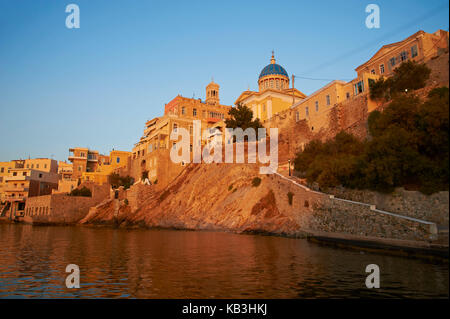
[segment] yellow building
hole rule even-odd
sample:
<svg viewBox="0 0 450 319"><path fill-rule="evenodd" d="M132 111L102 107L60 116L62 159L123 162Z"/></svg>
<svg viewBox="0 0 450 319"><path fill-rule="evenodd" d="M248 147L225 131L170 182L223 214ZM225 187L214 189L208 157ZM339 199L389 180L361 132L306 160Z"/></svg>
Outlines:
<svg viewBox="0 0 450 319"><path fill-rule="evenodd" d="M114 172L118 169L127 166L128 162L128 158L131 156L131 152L124 151L112 150L108 158L104 160L102 165L97 165L95 172L82 172L81 179L82 182L87 181L91 181L97 184L103 184L109 182L109 175Z"/></svg>
<svg viewBox="0 0 450 319"><path fill-rule="evenodd" d="M179 95L165 105L164 115L148 121L147 120L143 135L133 148L130 171L130 175L136 180L140 179L145 171L150 181L158 180L158 186L165 185L180 172L185 163L173 163L170 158L170 149L176 147L176 141L170 140L170 133L180 128L186 129L190 134L190 150L191 162L193 158L193 120L200 120L202 131L215 127L222 131L224 126L224 120L229 118L229 114L230 106L220 104L219 91L219 85L213 81L206 86L206 99L204 100L183 97ZM203 146L208 139L200 141Z"/></svg>
<svg viewBox="0 0 450 319"><path fill-rule="evenodd" d="M421 30L401 41L385 45L378 50L369 60L355 69L358 74L358 77L361 77L363 73L370 73L378 75L389 76L393 75L393 70L403 62L408 60L412 60L421 63L425 62L439 55L441 52L448 51L449 45L449 31L439 30L431 34Z"/></svg>
<svg viewBox="0 0 450 319"><path fill-rule="evenodd" d="M356 78L348 82L337 80L331 82L313 93L306 98L297 103L292 106L292 111L294 111L295 121L306 120L311 131L316 132L323 128L328 128L329 124L329 114L334 107L339 103L346 103L351 102L354 98L363 96L367 97L366 103L368 112L372 111L377 107L377 103L368 98L370 84L376 81L379 76L371 73L362 73L360 78Z"/></svg>
<svg viewBox="0 0 450 319"><path fill-rule="evenodd" d="M25 160L24 164L24 168L31 169L33 169L41 171L54 173L58 173L58 163L56 160L45 158L36 158L34 159L29 159Z"/></svg>
<svg viewBox="0 0 450 319"><path fill-rule="evenodd" d="M0 162L0 201L2 202L6 200L5 187L6 189L6 178L10 175L10 171L13 169L18 168L24 168L24 165L25 161L23 160L11 160L13 161L4 162Z"/></svg>
<svg viewBox="0 0 450 319"><path fill-rule="evenodd" d="M290 82L288 74L284 68L276 63L273 53L270 64L263 68L259 76L258 83L259 92L247 90L242 93L235 102L235 104L243 104L250 108L253 112L253 118L259 118L263 123L271 119L273 115L274 115L290 108L294 104L300 101L307 96L295 88L289 88Z"/></svg>

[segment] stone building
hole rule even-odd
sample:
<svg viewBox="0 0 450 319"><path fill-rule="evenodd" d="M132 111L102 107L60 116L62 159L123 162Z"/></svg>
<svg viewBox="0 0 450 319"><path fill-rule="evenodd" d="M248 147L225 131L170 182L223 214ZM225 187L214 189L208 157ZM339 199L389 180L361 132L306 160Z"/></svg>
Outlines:
<svg viewBox="0 0 450 319"><path fill-rule="evenodd" d="M70 148L68 152L73 153L67 158L73 165L73 171L72 178L76 180L76 179L80 178L83 172L92 172L96 170L99 164L99 152L94 150L89 150L88 148L76 147L74 148Z"/></svg>
<svg viewBox="0 0 450 319"><path fill-rule="evenodd" d="M136 180L140 180L146 174L151 182L158 181L158 185L165 185L173 179L182 169L185 163L173 163L170 157L170 148L175 148L176 142L169 139L172 131L176 131L180 128L186 129L190 134L190 145L191 159L192 161L193 141L193 120L200 120L202 130L215 127L223 131L224 124L224 120L229 117L228 113L231 107L220 104L219 89L219 85L213 81L206 86L206 100L183 97L179 95L165 105L164 115L148 121L147 120L143 135L133 148L129 170L130 174ZM206 141L201 141L202 145Z"/></svg>
<svg viewBox="0 0 450 319"><path fill-rule="evenodd" d="M115 150L112 150L107 158L103 155L101 156L107 159L101 158L101 163L97 167L95 171L91 172L83 172L81 178L80 177L81 182L86 182L91 181L97 184L104 184L109 182L109 175L127 166L130 155L131 157L131 152Z"/></svg>
<svg viewBox="0 0 450 319"><path fill-rule="evenodd" d="M24 161L22 160L14 160L16 161L0 162L0 201L3 202L6 200L6 195L4 191L5 189L6 184L6 180L5 179L9 176L10 172L11 169L16 168L23 168Z"/></svg>
<svg viewBox="0 0 450 319"><path fill-rule="evenodd" d="M58 188L57 162L54 160L49 160L48 165L48 171L46 171L28 168L11 168L9 174L5 179L6 184L4 189L5 199L9 205L9 217L12 218L23 215L26 201L30 197L46 195L51 194L53 190Z"/></svg>
<svg viewBox="0 0 450 319"><path fill-rule="evenodd" d="M431 34L420 30L419 31L401 41L385 45L378 50L368 61L359 66L355 69L359 77L361 77L363 73L370 73L378 75L389 76L393 75L393 70L404 61L411 60L421 63L426 62L439 55L444 51L448 51L449 43L449 31L439 30Z"/></svg>
<svg viewBox="0 0 450 319"><path fill-rule="evenodd" d="M236 100L235 104L242 104L252 109L254 118L258 118L263 122L270 120L274 115L290 108L295 103L300 101L307 96L295 88L289 88L290 82L289 77L287 72L281 65L277 64L273 54L272 56L270 64L263 68L258 79L258 92L248 90L243 92Z"/></svg>

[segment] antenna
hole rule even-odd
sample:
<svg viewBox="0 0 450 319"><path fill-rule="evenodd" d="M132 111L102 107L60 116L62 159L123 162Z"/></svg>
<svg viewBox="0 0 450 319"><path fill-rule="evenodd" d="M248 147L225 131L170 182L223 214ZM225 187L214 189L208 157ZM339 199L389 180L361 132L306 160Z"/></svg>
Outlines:
<svg viewBox="0 0 450 319"><path fill-rule="evenodd" d="M292 94L293 100L292 105L296 104L295 103L294 88L294 82L295 76L296 75L292 74Z"/></svg>

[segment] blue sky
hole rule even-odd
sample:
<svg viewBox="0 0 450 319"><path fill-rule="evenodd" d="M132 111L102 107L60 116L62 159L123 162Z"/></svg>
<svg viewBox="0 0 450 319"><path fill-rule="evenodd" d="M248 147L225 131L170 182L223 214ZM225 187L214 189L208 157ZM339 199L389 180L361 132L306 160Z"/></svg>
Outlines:
<svg viewBox="0 0 450 319"><path fill-rule="evenodd" d="M67 159L69 147L88 147L107 154L111 149L130 150L142 134L145 121L163 113L164 104L179 94L189 97L204 98L206 86L212 78L221 85L220 94L222 104L232 105L241 92L249 87L256 91L259 72L269 63L272 48L278 61L289 73L304 77L334 79L352 79L356 75L354 68L369 59L382 45L400 40L421 29L429 33L441 29L448 30L448 1L431 0L427 1L363 1L359 0L337 1L198 1L34 0L0 0L0 161L32 157L52 157L59 160ZM380 6L381 25L380 29L367 29L365 6L374 2ZM80 29L67 29L65 7L72 2L80 6ZM306 94L311 93L328 82L296 79L295 87Z"/></svg>

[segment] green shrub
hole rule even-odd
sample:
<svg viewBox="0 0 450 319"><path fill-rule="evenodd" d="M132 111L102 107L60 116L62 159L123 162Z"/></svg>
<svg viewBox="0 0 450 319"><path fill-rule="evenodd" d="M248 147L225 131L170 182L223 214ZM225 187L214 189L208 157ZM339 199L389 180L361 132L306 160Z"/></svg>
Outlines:
<svg viewBox="0 0 450 319"><path fill-rule="evenodd" d="M370 98L373 100L389 100L399 94L399 93L422 88L426 85L426 82L429 78L431 71L424 63L420 64L414 61L408 61L401 64L395 69L393 76L387 79L381 78L370 84Z"/></svg>
<svg viewBox="0 0 450 319"><path fill-rule="evenodd" d="M230 184L228 188L228 191L231 191L233 187L233 184Z"/></svg>
<svg viewBox="0 0 450 319"><path fill-rule="evenodd" d="M111 173L109 176L109 184L110 182L112 188L115 189L120 188L118 187L122 186L125 188L123 189L127 189L134 183L134 179L132 177L128 176L123 177L118 174L114 173Z"/></svg>
<svg viewBox="0 0 450 319"><path fill-rule="evenodd" d="M158 179L155 179L154 183L153 181L153 184L157 184L158 183Z"/></svg>
<svg viewBox="0 0 450 319"><path fill-rule="evenodd" d="M449 92L447 87L431 90L426 101L421 101L417 98L403 95L396 96L383 112L375 111L371 113L368 119L368 127L371 136L370 140L360 141L350 134L343 132L338 133L333 139L323 142L314 140L307 144L302 152L298 153L294 162L296 170L311 184L316 182L323 189L340 185L351 188L365 189L366 188L383 192L389 192L399 186L429 194L441 190L448 190L449 178Z"/></svg>
<svg viewBox="0 0 450 319"><path fill-rule="evenodd" d="M252 186L254 187L258 187L259 186L261 182L261 178L257 177L253 178L252 182Z"/></svg>
<svg viewBox="0 0 450 319"><path fill-rule="evenodd" d="M69 195L72 196L76 196L91 197L92 195L90 189L84 186L80 189L76 188L71 191Z"/></svg>
<svg viewBox="0 0 450 319"><path fill-rule="evenodd" d="M127 198L124 199L124 204L127 205L129 204L129 202Z"/></svg>

